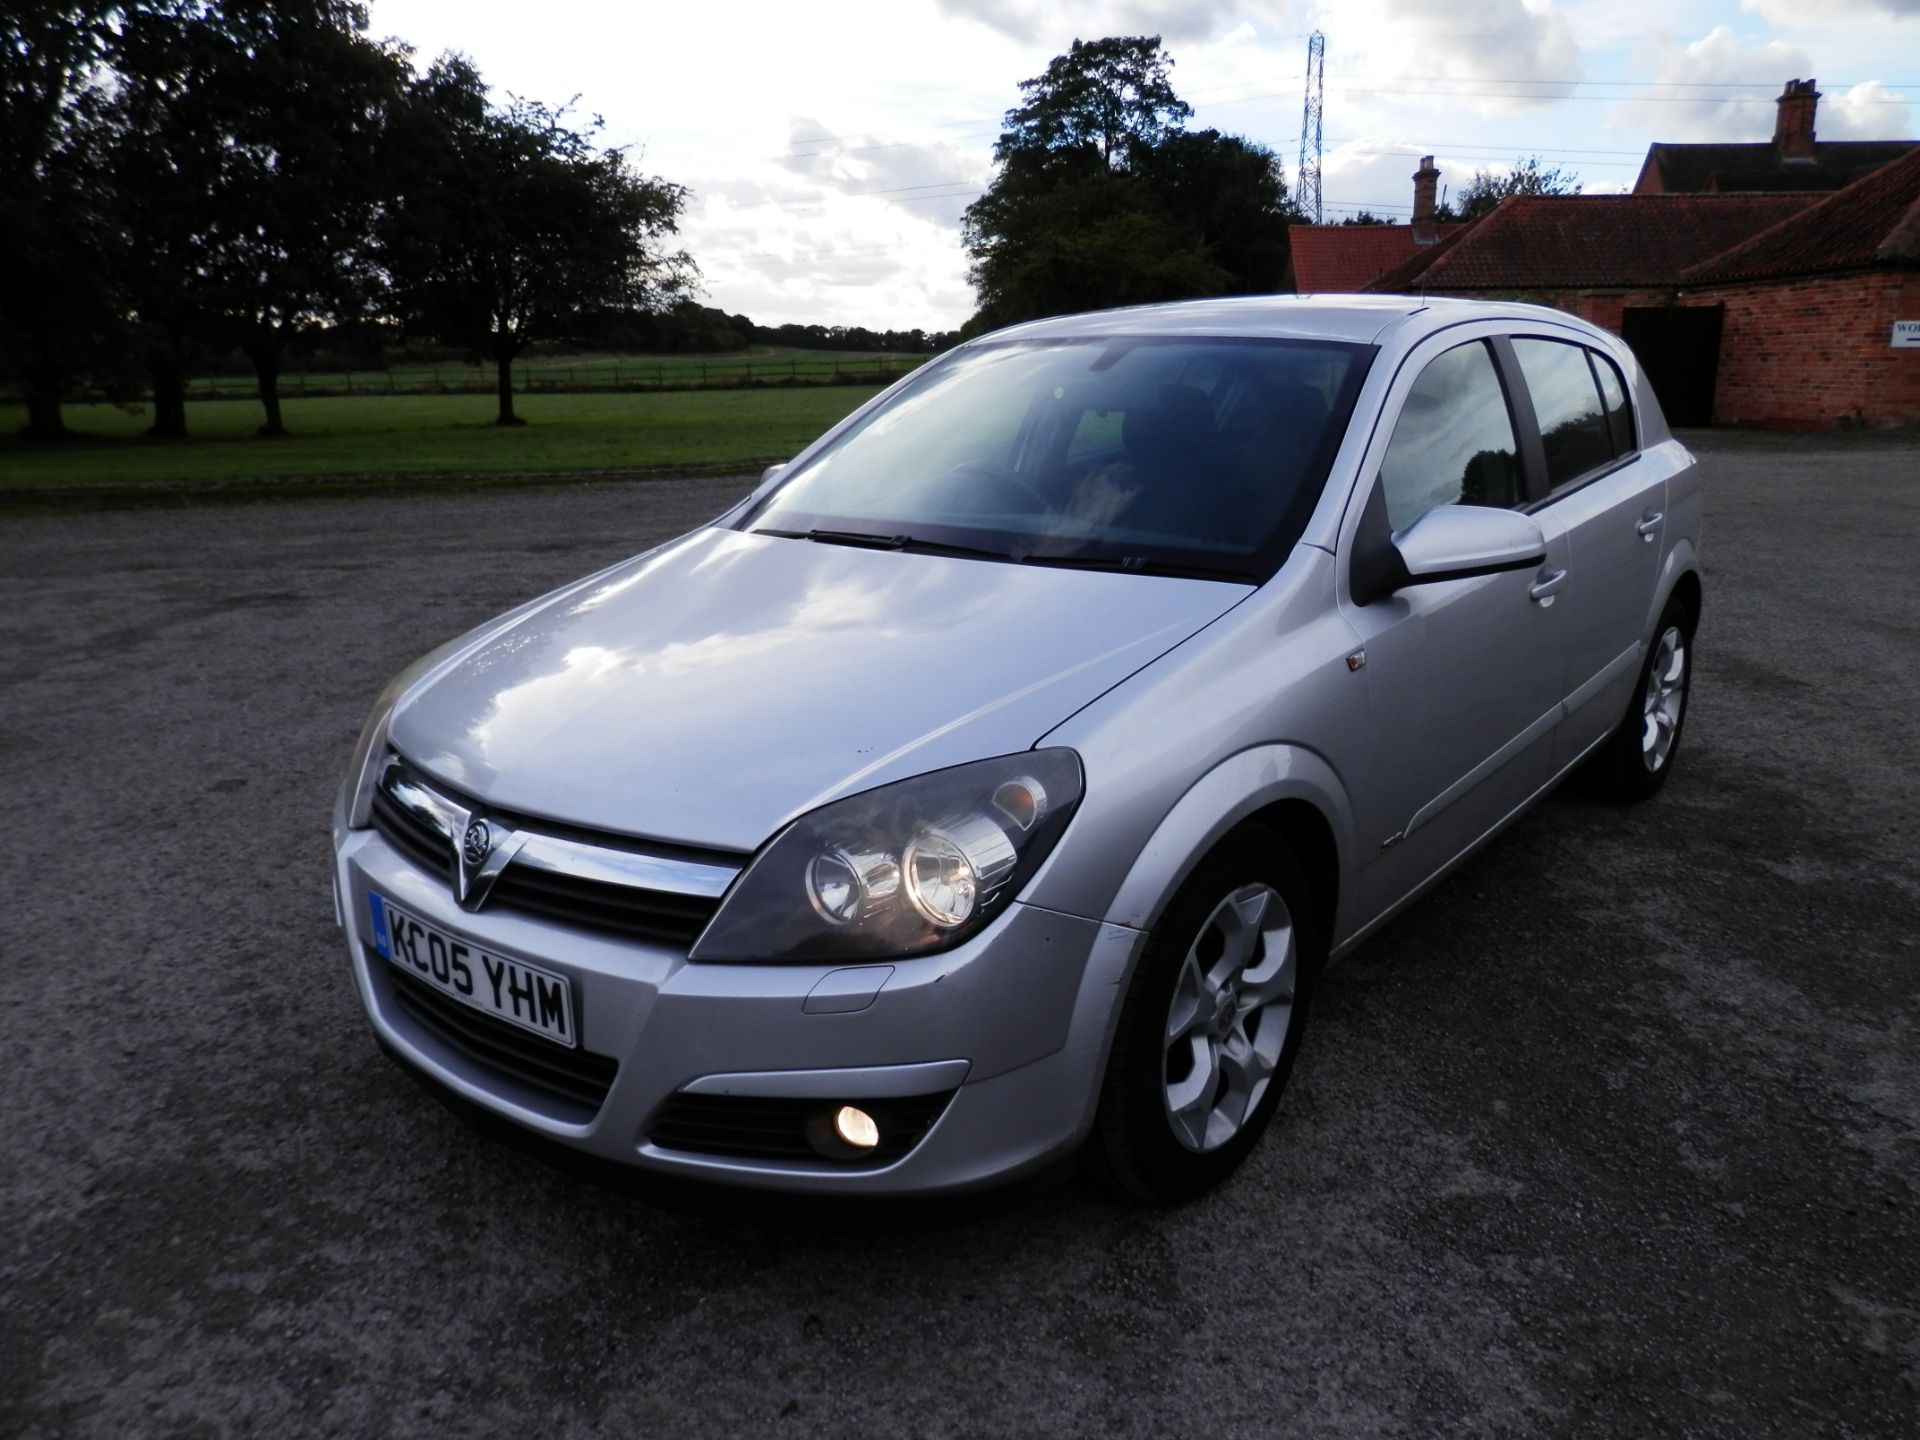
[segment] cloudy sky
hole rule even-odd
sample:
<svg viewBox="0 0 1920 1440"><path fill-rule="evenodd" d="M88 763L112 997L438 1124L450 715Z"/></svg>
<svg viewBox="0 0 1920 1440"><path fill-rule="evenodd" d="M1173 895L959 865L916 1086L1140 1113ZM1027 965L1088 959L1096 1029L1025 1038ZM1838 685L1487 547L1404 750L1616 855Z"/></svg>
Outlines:
<svg viewBox="0 0 1920 1440"><path fill-rule="evenodd" d="M628 146L642 168L692 187L682 233L704 276L708 302L768 324L796 321L892 328L952 328L974 309L957 230L962 209L992 178L991 145L1018 87L1077 37L1160 33L1175 61L1175 88L1197 110L1193 123L1247 136L1279 151L1291 186L1298 159L1306 34L1327 34L1323 190L1329 220L1358 207L1404 218L1418 155L1436 153L1447 186L1530 153L1577 173L1588 191L1629 189L1648 141L1761 140L1772 136L1773 100L1788 77L1818 77L1821 139L1920 136L1920 0L814 0L720 0L659 5L608 0L373 0L373 30L409 42L422 62L447 49L467 53L497 89L555 102L578 95L579 110L604 116L606 142Z"/></svg>

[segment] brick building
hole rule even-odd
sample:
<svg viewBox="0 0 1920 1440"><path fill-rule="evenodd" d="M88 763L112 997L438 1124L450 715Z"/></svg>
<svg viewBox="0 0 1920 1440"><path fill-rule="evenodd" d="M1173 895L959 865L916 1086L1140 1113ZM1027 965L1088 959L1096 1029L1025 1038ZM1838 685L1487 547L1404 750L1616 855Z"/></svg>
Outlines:
<svg viewBox="0 0 1920 1440"><path fill-rule="evenodd" d="M1920 350L1893 346L1895 321L1920 321L1920 141L1817 143L1813 129L1818 97L1814 82L1794 80L1780 96L1774 141L1754 145L1651 146L1633 195L1514 196L1472 223L1434 233L1428 158L1416 177L1415 214L1398 262L1358 288L1381 293L1441 294L1524 300L1562 308L1623 336L1638 354L1671 420L1791 426L1920 423ZM1335 227L1295 227L1310 239Z"/></svg>
<svg viewBox="0 0 1920 1440"><path fill-rule="evenodd" d="M1920 348L1895 348L1892 341L1896 321L1920 321L1920 146L1905 156L1684 274L1678 306L1723 315L1713 415L1715 421L1813 427L1842 423L1920 423Z"/></svg>

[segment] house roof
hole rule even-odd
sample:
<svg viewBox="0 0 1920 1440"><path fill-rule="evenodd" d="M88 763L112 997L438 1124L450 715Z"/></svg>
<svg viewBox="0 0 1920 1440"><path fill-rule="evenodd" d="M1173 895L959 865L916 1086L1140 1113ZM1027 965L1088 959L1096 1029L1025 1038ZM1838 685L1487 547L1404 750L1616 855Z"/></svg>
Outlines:
<svg viewBox="0 0 1920 1440"><path fill-rule="evenodd" d="M1920 266L1920 144L1903 159L1882 168L1685 272L1684 279L1689 286L1850 270L1881 265Z"/></svg>
<svg viewBox="0 0 1920 1440"><path fill-rule="evenodd" d="M1294 225L1289 227L1290 249L1296 289L1303 294L1359 293L1378 277L1426 248L1415 244L1412 225ZM1450 224L1436 226L1442 237L1463 227Z"/></svg>
<svg viewBox="0 0 1920 1440"><path fill-rule="evenodd" d="M1686 271L1805 208L1817 197L1804 194L1758 194L1750 195L1603 195L1510 197L1477 222L1424 253L1408 259L1367 286L1370 291L1514 291L1675 286Z"/></svg>
<svg viewBox="0 0 1920 1440"><path fill-rule="evenodd" d="M1659 189L1667 193L1736 193L1766 191L1834 191L1920 147L1920 140L1815 142L1810 158L1786 158L1776 143L1680 144L1657 142L1650 145L1635 188L1638 192L1656 175Z"/></svg>

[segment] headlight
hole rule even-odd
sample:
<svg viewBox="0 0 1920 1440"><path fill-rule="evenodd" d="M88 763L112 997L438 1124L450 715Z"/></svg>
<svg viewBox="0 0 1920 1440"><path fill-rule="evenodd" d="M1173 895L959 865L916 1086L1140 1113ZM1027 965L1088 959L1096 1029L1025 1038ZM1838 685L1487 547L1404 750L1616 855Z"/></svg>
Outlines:
<svg viewBox="0 0 1920 1440"><path fill-rule="evenodd" d="M375 772L386 751L388 726L392 711L406 691L429 670L464 641L463 637L437 648L406 667L390 680L380 693L354 747L346 777L348 828L363 829L369 825Z"/></svg>
<svg viewBox="0 0 1920 1440"><path fill-rule="evenodd" d="M695 961L835 961L903 957L948 949L984 929L1007 905L1057 841L1082 795L1081 766L1074 751L1058 748L1007 756L923 775L835 802L796 820L761 852L733 888L691 953Z"/></svg>

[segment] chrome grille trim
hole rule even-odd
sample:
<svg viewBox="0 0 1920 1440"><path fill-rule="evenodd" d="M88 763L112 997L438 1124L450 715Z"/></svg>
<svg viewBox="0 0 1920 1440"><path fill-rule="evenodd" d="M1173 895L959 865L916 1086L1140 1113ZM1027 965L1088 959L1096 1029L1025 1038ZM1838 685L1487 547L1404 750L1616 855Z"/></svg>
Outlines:
<svg viewBox="0 0 1920 1440"><path fill-rule="evenodd" d="M599 844L548 830L540 822L497 811L426 779L403 757L391 750L383 761L374 790L373 824L408 860L449 881L462 908L476 911L486 907L522 911L576 926L662 943L691 946L746 861L663 854ZM483 820L503 836L478 868L460 853L470 823Z"/></svg>
<svg viewBox="0 0 1920 1440"><path fill-rule="evenodd" d="M624 851L617 851L562 838L531 834L514 861L514 865L605 884L713 899L721 897L742 868Z"/></svg>

